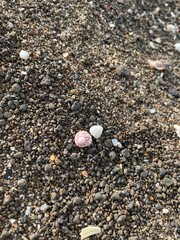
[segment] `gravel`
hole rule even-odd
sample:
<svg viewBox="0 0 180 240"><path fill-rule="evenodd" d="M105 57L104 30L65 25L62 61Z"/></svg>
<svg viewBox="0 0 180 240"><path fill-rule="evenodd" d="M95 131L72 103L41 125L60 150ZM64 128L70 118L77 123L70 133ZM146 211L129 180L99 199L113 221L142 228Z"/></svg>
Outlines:
<svg viewBox="0 0 180 240"><path fill-rule="evenodd" d="M10 1L1 1L0 22L0 80L1 84L0 95L0 167L1 171L0 196L0 239L41 239L58 240L80 239L80 230L89 225L98 226L103 230L95 239L136 239L180 239L178 222L179 216L179 138L174 128L180 121L180 109L179 54L173 46L179 41L179 32L168 32L167 23L178 27L179 8L178 1L142 1L108 0L90 1L80 0L58 1L12 0ZM75 133L82 130L87 131L94 125L101 125L104 131L99 139L92 138L92 145L83 148L77 147L74 142ZM152 69L147 60L162 60L168 60L170 66L164 70ZM19 54L23 50L29 53L29 59L22 59ZM120 145L112 144L114 138ZM27 206L32 210L26 215Z"/></svg>

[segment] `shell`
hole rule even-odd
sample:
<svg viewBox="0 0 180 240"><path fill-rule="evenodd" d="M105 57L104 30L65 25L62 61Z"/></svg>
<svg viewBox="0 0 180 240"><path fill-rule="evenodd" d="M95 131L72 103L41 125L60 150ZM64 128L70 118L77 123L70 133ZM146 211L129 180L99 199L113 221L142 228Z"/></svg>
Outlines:
<svg viewBox="0 0 180 240"><path fill-rule="evenodd" d="M148 64L149 62L150 67L154 68L158 70L163 70L169 67L170 64L169 63L167 60L158 60L154 61L152 60L148 60Z"/></svg>
<svg viewBox="0 0 180 240"><path fill-rule="evenodd" d="M101 136L103 131L103 127L99 125L94 125L90 128L89 132L90 130L90 133L94 138L99 139Z"/></svg>
<svg viewBox="0 0 180 240"><path fill-rule="evenodd" d="M101 233L101 228L96 226L89 226L87 227L82 229L80 234L81 236L81 240L82 240L91 236L97 234Z"/></svg>
<svg viewBox="0 0 180 240"><path fill-rule="evenodd" d="M178 28L177 25L169 24L167 24L167 31L173 34L174 35L178 32Z"/></svg>
<svg viewBox="0 0 180 240"><path fill-rule="evenodd" d="M19 55L21 56L19 57L25 60L27 60L29 57L29 53L27 51L23 50L21 50Z"/></svg>
<svg viewBox="0 0 180 240"><path fill-rule="evenodd" d="M92 142L92 138L90 134L86 131L78 131L80 132L76 133L74 140L76 145L79 147L84 147L89 146Z"/></svg>

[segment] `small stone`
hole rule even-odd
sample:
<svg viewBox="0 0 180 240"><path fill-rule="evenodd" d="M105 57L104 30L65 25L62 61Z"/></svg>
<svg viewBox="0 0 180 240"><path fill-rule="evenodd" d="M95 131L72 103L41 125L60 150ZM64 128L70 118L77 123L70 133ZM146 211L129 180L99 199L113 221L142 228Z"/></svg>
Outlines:
<svg viewBox="0 0 180 240"><path fill-rule="evenodd" d="M3 230L0 236L0 239L3 240L7 240L11 234L9 234L11 233L6 230Z"/></svg>
<svg viewBox="0 0 180 240"><path fill-rule="evenodd" d="M44 168L45 170L45 172L50 172L52 169L51 164L46 164Z"/></svg>
<svg viewBox="0 0 180 240"><path fill-rule="evenodd" d="M126 215L122 215L118 217L116 221L119 223L121 223L125 221L126 217Z"/></svg>
<svg viewBox="0 0 180 240"><path fill-rule="evenodd" d="M27 51L23 50L21 50L19 55L21 56L19 57L25 60L27 60L29 57L29 53Z"/></svg>
<svg viewBox="0 0 180 240"><path fill-rule="evenodd" d="M129 158L130 157L130 153L128 149L123 149L121 152L121 153L125 158Z"/></svg>
<svg viewBox="0 0 180 240"><path fill-rule="evenodd" d="M118 192L114 192L111 196L111 199L114 200L120 200L120 196Z"/></svg>
<svg viewBox="0 0 180 240"><path fill-rule="evenodd" d="M4 119L0 119L0 126L2 126L6 124L6 120Z"/></svg>
<svg viewBox="0 0 180 240"><path fill-rule="evenodd" d="M111 148L113 145L111 140L110 139L106 139L104 143L104 144L107 148Z"/></svg>
<svg viewBox="0 0 180 240"><path fill-rule="evenodd" d="M21 89L20 85L16 83L12 85L11 91L18 94L19 92L20 94Z"/></svg>
<svg viewBox="0 0 180 240"><path fill-rule="evenodd" d="M82 201L80 197L74 197L73 202L74 205L80 205Z"/></svg>
<svg viewBox="0 0 180 240"><path fill-rule="evenodd" d="M99 192L95 194L95 200L100 201L103 199L103 195Z"/></svg>
<svg viewBox="0 0 180 240"><path fill-rule="evenodd" d="M24 144L24 150L27 152L31 152L32 148L31 147L31 142L29 141L25 141Z"/></svg>
<svg viewBox="0 0 180 240"><path fill-rule="evenodd" d="M134 206L134 201L132 201L128 204L127 208L128 210L132 210Z"/></svg>
<svg viewBox="0 0 180 240"><path fill-rule="evenodd" d="M117 157L116 153L113 151L112 150L109 154L109 157L113 160Z"/></svg>
<svg viewBox="0 0 180 240"><path fill-rule="evenodd" d="M178 51L180 54L180 41L178 44L177 42L174 46L176 51Z"/></svg>
<svg viewBox="0 0 180 240"><path fill-rule="evenodd" d="M173 96L179 98L180 96L180 92L175 88L171 87L170 89L169 87L168 93Z"/></svg>
<svg viewBox="0 0 180 240"><path fill-rule="evenodd" d="M27 104L23 104L21 105L20 105L19 109L22 113L23 112L27 111L28 107L28 105Z"/></svg>
<svg viewBox="0 0 180 240"><path fill-rule="evenodd" d="M80 216L78 215L76 215L73 220L74 225L75 224L79 224L80 222Z"/></svg>
<svg viewBox="0 0 180 240"><path fill-rule="evenodd" d="M14 154L14 158L17 159L19 159L23 157L23 153L22 152L18 152Z"/></svg>
<svg viewBox="0 0 180 240"><path fill-rule="evenodd" d="M51 201L52 201L56 200L57 196L57 193L56 192L52 192L51 195Z"/></svg>
<svg viewBox="0 0 180 240"><path fill-rule="evenodd" d="M163 208L162 211L163 214L166 214L170 211L167 209Z"/></svg>
<svg viewBox="0 0 180 240"><path fill-rule="evenodd" d="M71 109L73 111L75 111L80 109L81 108L81 104L77 101L76 101L72 104Z"/></svg>
<svg viewBox="0 0 180 240"><path fill-rule="evenodd" d="M170 187L173 183L173 182L170 178L166 177L163 179L163 185L167 186L165 187Z"/></svg>
<svg viewBox="0 0 180 240"><path fill-rule="evenodd" d="M123 77L128 78L130 74L129 73L122 64L120 67L119 65L116 69L116 73L120 76Z"/></svg>
<svg viewBox="0 0 180 240"><path fill-rule="evenodd" d="M140 176L142 177L140 178L147 178L148 174L148 172L147 171L143 171Z"/></svg>
<svg viewBox="0 0 180 240"><path fill-rule="evenodd" d="M7 205L10 201L11 202L12 199L10 194L8 194L4 196L3 205Z"/></svg>
<svg viewBox="0 0 180 240"><path fill-rule="evenodd" d="M4 118L8 119L9 118L12 116L11 112L5 112L4 114Z"/></svg>
<svg viewBox="0 0 180 240"><path fill-rule="evenodd" d="M77 153L72 153L70 156L70 160L74 161L79 159L79 154Z"/></svg>
<svg viewBox="0 0 180 240"><path fill-rule="evenodd" d="M54 110L55 108L55 107L54 103L49 103L48 107L50 110Z"/></svg>
<svg viewBox="0 0 180 240"><path fill-rule="evenodd" d="M19 179L17 182L17 186L21 188L23 188L27 185L27 181L24 179Z"/></svg>
<svg viewBox="0 0 180 240"><path fill-rule="evenodd" d="M99 125L93 125L90 129L89 131L92 136L97 139L99 139L101 136L103 131L103 127Z"/></svg>
<svg viewBox="0 0 180 240"><path fill-rule="evenodd" d="M50 86L51 84L51 79L47 76L43 78L41 82L41 86L42 85Z"/></svg>
<svg viewBox="0 0 180 240"><path fill-rule="evenodd" d="M138 240L139 239L138 236L131 236L133 237L129 237L128 240Z"/></svg>

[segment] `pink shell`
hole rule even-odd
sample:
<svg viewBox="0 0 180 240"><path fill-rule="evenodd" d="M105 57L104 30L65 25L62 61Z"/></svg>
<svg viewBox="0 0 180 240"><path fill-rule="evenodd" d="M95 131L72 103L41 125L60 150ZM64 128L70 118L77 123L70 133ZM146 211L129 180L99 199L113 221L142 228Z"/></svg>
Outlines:
<svg viewBox="0 0 180 240"><path fill-rule="evenodd" d="M92 138L90 134L86 131L78 131L80 132L76 133L74 140L76 145L79 147L84 147L89 146L92 142Z"/></svg>

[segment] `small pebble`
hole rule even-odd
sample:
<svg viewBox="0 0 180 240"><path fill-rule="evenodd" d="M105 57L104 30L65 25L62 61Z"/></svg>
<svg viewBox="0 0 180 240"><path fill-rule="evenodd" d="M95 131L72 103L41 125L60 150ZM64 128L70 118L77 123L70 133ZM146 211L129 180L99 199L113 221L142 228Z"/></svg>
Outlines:
<svg viewBox="0 0 180 240"><path fill-rule="evenodd" d="M80 205L82 201L80 197L74 197L73 202L74 205Z"/></svg>
<svg viewBox="0 0 180 240"><path fill-rule="evenodd" d="M12 92L17 93L17 94L21 92L21 86L18 84L16 83L12 85L11 90Z"/></svg>

